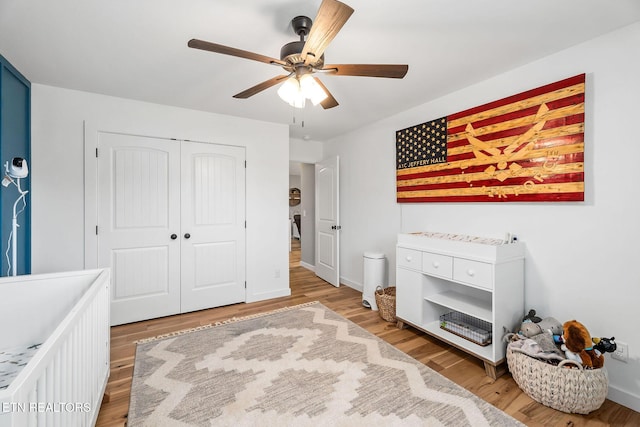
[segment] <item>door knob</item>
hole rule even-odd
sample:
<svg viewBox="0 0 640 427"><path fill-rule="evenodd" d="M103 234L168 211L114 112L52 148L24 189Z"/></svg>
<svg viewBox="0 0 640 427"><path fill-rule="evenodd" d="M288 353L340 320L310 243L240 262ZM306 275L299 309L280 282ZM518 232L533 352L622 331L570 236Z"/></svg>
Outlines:
<svg viewBox="0 0 640 427"><path fill-rule="evenodd" d="M171 234L170 238L173 240L177 239L177 235L175 234Z"/></svg>
<svg viewBox="0 0 640 427"><path fill-rule="evenodd" d="M185 239L188 239L192 236L188 233L185 233L184 236Z"/></svg>

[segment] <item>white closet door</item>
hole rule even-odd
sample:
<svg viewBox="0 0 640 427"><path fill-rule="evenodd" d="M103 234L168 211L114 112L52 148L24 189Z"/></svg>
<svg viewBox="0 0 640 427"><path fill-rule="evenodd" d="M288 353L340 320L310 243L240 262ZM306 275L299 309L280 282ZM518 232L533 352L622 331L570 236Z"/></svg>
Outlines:
<svg viewBox="0 0 640 427"><path fill-rule="evenodd" d="M161 139L100 132L98 140L98 267L111 267L112 287L111 320L114 325L180 313L180 146L179 142Z"/></svg>
<svg viewBox="0 0 640 427"><path fill-rule="evenodd" d="M181 179L182 193L181 278L182 312L231 304L245 301L245 148L192 142L182 142L182 175Z"/></svg>

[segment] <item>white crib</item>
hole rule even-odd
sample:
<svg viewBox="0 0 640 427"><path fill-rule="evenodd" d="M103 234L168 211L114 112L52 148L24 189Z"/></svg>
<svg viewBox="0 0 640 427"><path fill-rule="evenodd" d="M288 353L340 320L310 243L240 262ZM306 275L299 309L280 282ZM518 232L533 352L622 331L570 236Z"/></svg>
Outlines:
<svg viewBox="0 0 640 427"><path fill-rule="evenodd" d="M108 269L53 274L20 276L0 279L0 427L50 426L55 427L90 426L95 425L109 373L110 336L109 295L110 273Z"/></svg>

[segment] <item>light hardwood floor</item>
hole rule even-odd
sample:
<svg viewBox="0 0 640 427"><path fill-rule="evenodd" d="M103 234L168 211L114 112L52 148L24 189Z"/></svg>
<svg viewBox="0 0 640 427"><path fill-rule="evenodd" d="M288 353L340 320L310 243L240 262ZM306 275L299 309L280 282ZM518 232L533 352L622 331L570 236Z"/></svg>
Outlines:
<svg viewBox="0 0 640 427"><path fill-rule="evenodd" d="M530 426L640 426L640 414L620 405L607 400L600 409L588 415L566 414L546 407L532 400L519 389L509 374L504 375L496 380L486 377L483 365L479 360L422 333L412 328L400 330L393 324L382 320L377 313L361 306L361 293L346 286L336 288L319 279L310 271L300 266L299 242L294 242L290 258L290 276L291 296L249 304L240 304L114 327L111 333L111 374L96 426L126 426L135 351L135 341L143 338L221 321L236 316L243 316L316 300L388 342L433 369L521 421Z"/></svg>

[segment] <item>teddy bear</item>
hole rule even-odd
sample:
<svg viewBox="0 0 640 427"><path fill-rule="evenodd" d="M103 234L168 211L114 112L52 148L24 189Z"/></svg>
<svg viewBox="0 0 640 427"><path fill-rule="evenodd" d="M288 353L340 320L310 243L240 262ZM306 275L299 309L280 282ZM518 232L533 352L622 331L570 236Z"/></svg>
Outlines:
<svg viewBox="0 0 640 427"><path fill-rule="evenodd" d="M604 364L604 356L595 350L594 350L591 336L585 326L576 320L571 320L563 323L563 333L562 335L564 343L561 348L565 351L567 358L574 360L589 368L601 368Z"/></svg>

